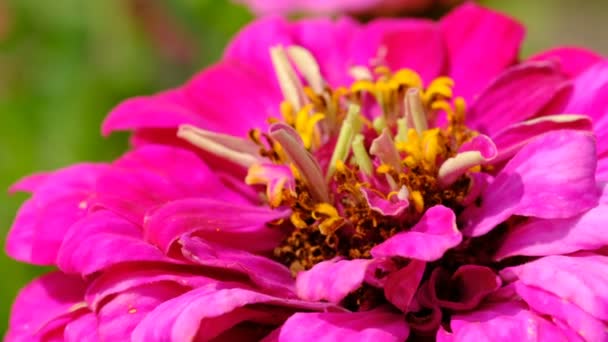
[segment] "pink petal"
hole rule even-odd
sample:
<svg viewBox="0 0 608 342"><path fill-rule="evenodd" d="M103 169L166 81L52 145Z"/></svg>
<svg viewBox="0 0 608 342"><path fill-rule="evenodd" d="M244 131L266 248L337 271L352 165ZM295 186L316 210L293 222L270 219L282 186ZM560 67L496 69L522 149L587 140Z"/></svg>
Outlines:
<svg viewBox="0 0 608 342"><path fill-rule="evenodd" d="M608 331L605 323L585 312L576 306L549 293L539 288L527 286L520 282L516 282L515 287L517 292L527 303L531 308L540 314L552 317L553 319L562 321L574 334L579 334L578 338L588 341L603 341L608 340Z"/></svg>
<svg viewBox="0 0 608 342"><path fill-rule="evenodd" d="M453 316L450 323L453 333L451 337L444 331L440 332L441 337L437 341L506 341L565 341L565 338L561 330L550 322L530 311L526 310L523 306L513 302L507 302L488 305L481 309L470 313Z"/></svg>
<svg viewBox="0 0 608 342"><path fill-rule="evenodd" d="M493 183L486 187L482 193L480 206L469 206L461 216L466 225L462 233L468 236L483 235L512 215L518 215L545 218L565 218L574 216L593 207L597 203L598 197L594 174L596 165L594 140L592 136L574 131L563 130L545 134L526 145L503 169L496 177Z"/></svg>
<svg viewBox="0 0 608 342"><path fill-rule="evenodd" d="M108 211L102 210L90 215L73 225L66 234L58 254L57 263L61 270L67 273L79 273L83 275L88 275L101 270L117 263L132 261L164 261L170 259L154 246L144 241L140 227Z"/></svg>
<svg viewBox="0 0 608 342"><path fill-rule="evenodd" d="M10 193L21 192L25 192L32 193L34 192L47 181L49 176L53 175L53 172L42 172L38 173L32 174L21 179L17 181L17 182L10 186L9 191Z"/></svg>
<svg viewBox="0 0 608 342"><path fill-rule="evenodd" d="M592 125L591 120L586 116L580 115L549 115L514 124L505 128L498 132L493 136L493 140L497 147L499 152L494 161L496 163L509 159L515 155L520 149L542 134L563 129L586 131L592 131Z"/></svg>
<svg viewBox="0 0 608 342"><path fill-rule="evenodd" d="M409 307L419 286L426 267L426 263L418 260L411 260L409 264L401 269L388 275L384 288L384 292L387 299L404 313L410 312Z"/></svg>
<svg viewBox="0 0 608 342"><path fill-rule="evenodd" d="M53 272L42 276L34 280L20 291L12 306L9 324L9 329L7 333L7 340L20 341L30 340L50 323L54 320L79 310L87 306L83 302L85 286L85 282L81 279L75 276L69 276L59 272Z"/></svg>
<svg viewBox="0 0 608 342"><path fill-rule="evenodd" d="M232 288L226 285L212 284L188 292L181 296L165 302L157 307L145 317L132 333L132 341L169 340L182 341L192 340L196 336L202 340L210 340L242 322L262 323L267 326L279 324L295 310L303 310L320 311L332 309L331 305L320 303L308 303L296 300L288 300L270 296L241 288Z"/></svg>
<svg viewBox="0 0 608 342"><path fill-rule="evenodd" d="M450 276L448 272L441 268L436 268L433 273L430 280L430 285L433 290L432 293L437 304L443 308L459 311L471 310L477 307L485 297L492 293L500 288L502 283L500 277L491 269L487 267L475 265L464 265L460 267ZM457 294L456 297L443 298L447 294Z"/></svg>
<svg viewBox="0 0 608 342"><path fill-rule="evenodd" d="M280 117L279 107L283 97L274 78L274 73L266 73L248 60L242 61L227 59L203 71L182 88L185 93L200 110L208 124L200 127L210 130L245 138L251 129L257 128L263 131L267 129L269 117ZM268 49L264 53L269 54Z"/></svg>
<svg viewBox="0 0 608 342"><path fill-rule="evenodd" d="M239 274L244 275L250 279L252 283L265 292L284 297L295 297L294 280L290 272L285 266L266 257L252 254L242 250L227 248L227 247L207 242L199 238L187 236L181 236L179 242L182 247L182 254L189 260L196 264L213 268L220 272L230 271Z"/></svg>
<svg viewBox="0 0 608 342"><path fill-rule="evenodd" d="M569 102L563 112L586 114L592 117L595 123L605 119L605 116L608 112L608 101L606 98L608 95L608 60L603 60L592 65L574 79L574 90Z"/></svg>
<svg viewBox="0 0 608 342"><path fill-rule="evenodd" d="M31 199L27 200L20 209L8 234L6 245L7 254L18 260L35 264L49 265L54 263L60 245L65 233L71 225L86 215L88 207L88 201L91 195L96 178L108 167L102 164L78 164L49 174L36 185L35 192Z"/></svg>
<svg viewBox="0 0 608 342"><path fill-rule="evenodd" d="M339 303L350 293L356 290L362 285L365 278L367 269L372 260L363 259L343 260L334 259L315 264L312 269L298 273L296 283L296 289L298 297L304 300L313 301L320 301L324 300L333 303Z"/></svg>
<svg viewBox="0 0 608 342"><path fill-rule="evenodd" d="M178 296L187 290L177 284L162 282L144 285L121 292L102 305L97 314L98 320L98 333L101 341L127 341L131 339L131 335L133 331L146 316L157 307L166 301Z"/></svg>
<svg viewBox="0 0 608 342"><path fill-rule="evenodd" d="M441 28L447 44L450 71L449 75L456 80L456 89L455 93L465 97L470 102L482 89L487 84L505 68L516 62L519 48L524 36L524 29L522 25L514 20L499 13L469 3L459 7L441 20Z"/></svg>
<svg viewBox="0 0 608 342"><path fill-rule="evenodd" d="M241 205L209 199L199 198L193 198L174 201L169 203L159 209L147 218L144 228L145 239L167 252L174 241L184 234L194 232L208 241L221 243L228 247L250 251L270 251L280 242L284 235L279 229L268 228L267 223L288 216L288 212L248 205Z"/></svg>
<svg viewBox="0 0 608 342"><path fill-rule="evenodd" d="M398 233L384 242L376 246L371 250L371 254L376 258L386 256L390 257L397 256L427 261L433 261L441 258L447 250L458 245L461 241L462 237L456 225L455 216L451 209L439 205L429 208L424 215L416 225L409 231Z"/></svg>
<svg viewBox="0 0 608 342"><path fill-rule="evenodd" d="M102 133L106 136L115 131L129 130L145 128L175 128L181 124L191 124L204 127L210 124L202 118L199 110L188 96L184 93L182 89L173 89L153 95L136 97L124 101L114 108L107 116L102 125Z"/></svg>
<svg viewBox="0 0 608 342"><path fill-rule="evenodd" d="M301 341L341 341L405 341L410 333L402 315L379 309L370 311L350 313L297 313L290 317L280 329L277 340L294 342Z"/></svg>
<svg viewBox="0 0 608 342"><path fill-rule="evenodd" d="M127 218L138 225L143 225L145 215L150 211L170 201L183 198L200 196L220 198L228 198L236 203L242 203L247 201L229 191L226 187L201 159L192 152L181 149L157 145L146 145L125 155L114 163L112 168L102 174L99 178L96 185L96 197L93 204L98 207L103 207Z"/></svg>
<svg viewBox="0 0 608 342"><path fill-rule="evenodd" d="M360 26L357 22L347 17L343 17L336 20L325 18L311 19L299 21L291 24L291 33L295 43L305 48L311 52L316 59L323 77L330 85L336 86L349 84L351 80L347 72L351 57L350 53L355 46L351 42L358 31ZM338 42L348 48L340 49L334 48ZM320 36L318 32L324 32Z"/></svg>
<svg viewBox="0 0 608 342"><path fill-rule="evenodd" d="M562 72L569 77L574 77L578 75L593 64L600 61L602 57L594 52L586 49L574 47L559 47L546 51L544 51L530 58L531 61L540 60L555 61L559 63L560 68Z"/></svg>
<svg viewBox="0 0 608 342"><path fill-rule="evenodd" d="M257 70L263 75L266 75L268 79L274 80L275 74L270 57L269 48L280 45L285 47L295 44L290 31L290 25L286 19L278 16L268 16L268 17L255 20L250 23L240 30L228 45L223 58L242 62L240 63L246 63Z"/></svg>
<svg viewBox="0 0 608 342"><path fill-rule="evenodd" d="M378 58L394 71L404 68L412 69L421 75L424 81L429 82L443 72L446 61L442 34L437 24L431 21L416 19L376 19L365 26L354 36L352 43L352 61L353 65L373 66L372 60Z"/></svg>
<svg viewBox="0 0 608 342"><path fill-rule="evenodd" d="M92 282L86 290L84 298L90 308L94 311L99 311L102 306L117 295L124 292L132 292L142 287L153 284L174 284L172 286L182 288L184 292L189 289L205 286L212 283L217 283L218 279L212 279L200 274L200 271L194 267L185 265L156 264L152 263L125 263L111 268L106 272L103 273ZM226 277L227 281L237 279L237 277Z"/></svg>
<svg viewBox="0 0 608 342"><path fill-rule="evenodd" d="M570 86L567 79L561 74L557 65L549 62L527 62L508 69L489 84L479 95L471 105L471 109L467 114L467 124L484 133L492 136L504 128L533 116L538 113L560 92L566 87ZM512 100L503 101L508 98Z"/></svg>
<svg viewBox="0 0 608 342"><path fill-rule="evenodd" d="M571 218L547 220L539 219L532 219L511 229L506 236L495 256L497 260L516 255L538 256L566 254L582 250L595 250L608 245L608 228L606 224L608 220L608 204L601 202L608 200L608 186L603 186L602 195L598 206L580 215Z"/></svg>
<svg viewBox="0 0 608 342"><path fill-rule="evenodd" d="M571 257L567 256L549 256L521 265L505 269L500 273L504 280L511 281L518 279L525 285L538 288L554 295L560 299L576 305L588 313L601 320L608 320L608 256L588 255Z"/></svg>
<svg viewBox="0 0 608 342"><path fill-rule="evenodd" d="M65 326L63 339L67 342L94 342L99 341L99 337L97 329L98 325L97 316L93 313L88 313L83 315L72 321Z"/></svg>

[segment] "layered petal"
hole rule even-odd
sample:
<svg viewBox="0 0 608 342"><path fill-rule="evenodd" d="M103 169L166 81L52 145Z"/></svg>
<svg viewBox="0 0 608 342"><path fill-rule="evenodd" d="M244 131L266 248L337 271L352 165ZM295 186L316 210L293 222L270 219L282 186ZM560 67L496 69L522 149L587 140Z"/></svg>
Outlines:
<svg viewBox="0 0 608 342"><path fill-rule="evenodd" d="M492 293L500 288L502 283L500 277L491 269L485 266L471 265L464 265L460 267L451 275L444 269L440 268L436 268L431 276L429 285L431 289L432 300L443 308L460 311L471 310L477 307L485 297Z"/></svg>
<svg viewBox="0 0 608 342"><path fill-rule="evenodd" d="M9 324L9 329L6 336L6 340L11 341L35 340L35 336L40 336L55 329L57 323L62 323L59 328L63 327L70 319L64 319L71 315L86 308L83 298L86 284L83 280L76 276L69 276L59 272L52 272L37 278L21 290L12 306Z"/></svg>
<svg viewBox="0 0 608 342"><path fill-rule="evenodd" d="M570 85L566 77L561 73L557 64L549 62L527 62L508 69L495 79L480 93L478 98L472 102L470 110L467 114L467 122L469 126L491 136L505 128L534 116L552 101L554 97ZM516 99L512 101L507 99Z"/></svg>
<svg viewBox="0 0 608 342"><path fill-rule="evenodd" d="M545 218L565 218L574 216L595 206L599 196L594 177L596 162L594 140L592 136L579 132L563 130L546 134L536 139L524 147L500 172L492 183L485 188L481 195L481 204L469 206L460 217L466 225L462 233L469 236L483 235L512 215L518 215Z"/></svg>
<svg viewBox="0 0 608 342"><path fill-rule="evenodd" d="M571 330L580 339L588 341L603 341L608 339L608 333L605 323L574 305L568 301L564 300L537 287L527 286L520 282L516 282L515 287L517 294L534 310L538 313L552 317L553 321L558 320Z"/></svg>
<svg viewBox="0 0 608 342"><path fill-rule="evenodd" d="M405 341L409 334L409 330L402 316L383 309L377 309L371 311L351 313L296 313L287 320L271 340L284 341L330 341L343 340L362 341Z"/></svg>
<svg viewBox="0 0 608 342"><path fill-rule="evenodd" d="M318 310L322 311L330 309L331 305L320 303L309 303L301 301L283 299L255 292L247 289L218 284L211 284L206 286L189 291L183 295L163 303L150 312L134 330L132 336L132 340L137 341L162 340L174 340L178 341L191 340L199 335L199 339L210 340L224 333L242 322L249 322L263 326L271 326L280 324L295 310L314 311Z"/></svg>
<svg viewBox="0 0 608 342"><path fill-rule="evenodd" d="M144 225L144 236L146 240L156 245L163 251L167 252L173 243L186 233L193 233L209 241L223 244L227 247L242 249L248 251L270 251L280 242L284 234L281 230L270 228L267 223L289 216L289 211L275 210L249 205L240 205L212 199L200 198L190 198L170 202L148 216Z"/></svg>
<svg viewBox="0 0 608 342"><path fill-rule="evenodd" d="M84 275L88 275L118 263L133 261L171 261L159 249L143 240L142 232L140 227L106 210L102 210L91 214L75 224L66 233L57 258L57 264L61 270L67 273L78 273Z"/></svg>
<svg viewBox="0 0 608 342"><path fill-rule="evenodd" d="M447 250L461 243L462 237L456 225L456 219L454 214L451 209L439 205L428 209L424 215L416 225L409 231L398 233L384 242L376 246L371 250L371 254L375 257L388 257L397 256L427 261L433 261L441 258Z"/></svg>
<svg viewBox="0 0 608 342"><path fill-rule="evenodd" d="M600 204L596 207L582 214L571 218L547 220L539 219L532 219L511 229L506 236L495 256L498 260L515 255L538 256L565 254L583 250L593 251L608 245L608 228L606 224L608 217L608 187L603 186Z"/></svg>
<svg viewBox="0 0 608 342"><path fill-rule="evenodd" d="M438 333L437 342L458 341L565 341L566 337L560 328L516 302L506 302L487 305L481 309L470 313L453 316L450 325L453 333L448 333L441 327Z"/></svg>
<svg viewBox="0 0 608 342"><path fill-rule="evenodd" d="M557 297L561 300L575 305L600 320L608 321L608 257L599 255L584 254L576 256L549 256L518 266L507 268L501 272L501 277L508 281L519 280L524 285L541 289Z"/></svg>
<svg viewBox="0 0 608 342"><path fill-rule="evenodd" d="M595 52L581 48L573 47L557 47L540 53L531 57L529 60L540 60L551 61L559 63L560 69L562 73L569 77L575 77L592 65L599 61L603 58Z"/></svg>
<svg viewBox="0 0 608 342"><path fill-rule="evenodd" d="M18 260L35 264L48 265L53 264L66 231L76 222L88 213L90 199L93 193L94 185L99 175L107 169L107 165L99 164L80 164L50 173L34 182L30 178L25 182L18 183L17 188L30 188L35 191L32 197L26 201L19 211L9 232L6 243L7 254Z"/></svg>

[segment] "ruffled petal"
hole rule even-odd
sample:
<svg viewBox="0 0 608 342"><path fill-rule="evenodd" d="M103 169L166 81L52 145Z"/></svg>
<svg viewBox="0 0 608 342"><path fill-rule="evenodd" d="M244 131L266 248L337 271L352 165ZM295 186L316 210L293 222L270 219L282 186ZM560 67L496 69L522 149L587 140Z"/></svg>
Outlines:
<svg viewBox="0 0 608 342"><path fill-rule="evenodd" d="M80 277L66 275L60 272L52 272L37 278L21 290L12 306L8 331L6 337L7 341L21 341L32 340L37 335L48 329L50 324L54 321L87 307L83 301L86 284ZM62 320L64 326L66 321Z"/></svg>
<svg viewBox="0 0 608 342"><path fill-rule="evenodd" d="M211 284L191 291L181 296L162 303L146 316L133 332L132 341L168 340L177 341L185 341L192 340L197 337L202 340L211 340L242 322L249 322L266 326L278 325L286 319L295 310L318 311L332 310L332 305L321 303L309 303L297 300L291 300L274 297L242 288L219 284Z"/></svg>
<svg viewBox="0 0 608 342"><path fill-rule="evenodd" d="M357 289L363 284L366 274L367 269L372 260L364 259L342 260L335 259L321 262L313 266L313 268L307 271L300 272L297 277L296 284L296 289L298 297L304 300L313 301L320 301L325 300L334 303L338 303L344 299L348 294Z"/></svg>
<svg viewBox="0 0 608 342"><path fill-rule="evenodd" d="M498 148L498 154L494 160L495 163L509 159L515 155L520 149L539 136L546 133L564 129L588 132L592 132L592 123L588 116L581 115L549 115L514 124L503 129L495 134L492 139Z"/></svg>
<svg viewBox="0 0 608 342"><path fill-rule="evenodd" d="M528 310L522 305L515 302L489 304L481 309L470 313L453 316L450 325L452 330L451 334L442 329L438 332L437 339L439 341L551 341L566 341L565 337L560 328L538 315Z"/></svg>
<svg viewBox="0 0 608 342"><path fill-rule="evenodd" d="M224 246L209 243L199 238L186 235L180 238L179 243L181 247L182 254L190 261L199 265L206 266L214 269L220 274L230 272L246 276L256 286L267 293L287 298L295 296L294 280L290 272L285 266L266 257L252 254L241 250L228 248Z"/></svg>
<svg viewBox="0 0 608 342"><path fill-rule="evenodd" d="M88 275L101 270L117 263L132 261L171 261L159 249L143 240L141 228L111 212L103 210L91 214L75 224L66 233L57 258L57 264L61 270L67 273L78 273L84 275Z"/></svg>
<svg viewBox="0 0 608 342"><path fill-rule="evenodd" d="M218 242L228 247L250 251L269 251L278 245L284 235L282 231L268 227L267 223L289 216L289 211L273 210L268 208L249 205L240 205L212 199L198 198L190 198L171 202L165 205L147 217L144 227L144 235L146 240L156 245L163 251L167 252L175 240L187 233L193 233L211 242Z"/></svg>
<svg viewBox="0 0 608 342"><path fill-rule="evenodd" d="M18 260L34 264L49 265L54 263L61 243L66 231L76 222L87 214L96 179L108 166L101 164L78 164L49 174L37 182L34 195L22 205L8 234L6 245L6 250L8 255Z"/></svg>
<svg viewBox="0 0 608 342"><path fill-rule="evenodd" d="M461 241L462 237L456 225L456 221L455 214L448 208L439 205L428 209L424 215L420 220L410 231L398 233L384 242L376 246L371 250L371 254L375 257L388 257L397 256L427 261L433 261L441 258L447 250L458 245Z"/></svg>
<svg viewBox="0 0 608 342"><path fill-rule="evenodd" d="M431 276L430 284L432 300L443 308L459 311L471 310L477 307L482 301L487 296L500 288L502 283L500 277L491 269L485 266L473 265L463 265L456 270L451 276L445 269L440 268L436 268Z"/></svg>
<svg viewBox="0 0 608 342"><path fill-rule="evenodd" d="M211 197L219 199L224 198L228 199L235 203L242 203L247 201L232 193L226 187L201 159L190 151L166 146L154 145L146 145L125 155L115 162L112 168L100 175L96 185L96 197L93 202L95 206L105 208L125 217L138 225L143 225L146 214L150 211L168 202L182 198L195 197Z"/></svg>
<svg viewBox="0 0 608 342"><path fill-rule="evenodd" d="M484 87L505 68L515 63L524 34L524 29L522 25L514 20L501 14L470 3L461 6L450 13L441 20L441 27L447 46L449 62L449 75L456 80L455 93L465 97L469 101L475 98Z"/></svg>
<svg viewBox="0 0 608 342"><path fill-rule="evenodd" d="M481 197L481 206L471 205L462 213L461 218L465 224L463 234L470 236L483 235L512 215L518 215L545 218L565 218L574 216L594 207L597 203L599 195L594 176L596 163L594 139L591 135L573 131L564 130L545 134L526 145L501 171L492 183L483 190Z"/></svg>
<svg viewBox="0 0 608 342"><path fill-rule="evenodd" d="M88 313L83 315L72 321L65 326L63 339L64 338L65 342L94 342L99 341L98 329L98 321L96 315L93 313Z"/></svg>
<svg viewBox="0 0 608 342"><path fill-rule="evenodd" d="M608 245L608 208L608 203L602 203L608 201L608 186L604 186L602 192L599 205L581 215L566 219L545 220L541 219L532 219L509 230L505 238L495 256L497 260L516 255L535 256L566 254L583 250L592 251Z"/></svg>
<svg viewBox="0 0 608 342"><path fill-rule="evenodd" d="M575 256L549 256L518 266L508 268L501 271L501 276L508 281L520 280L526 286L535 287L552 294L562 300L575 305L600 320L608 321L608 257L590 254Z"/></svg>
<svg viewBox="0 0 608 342"><path fill-rule="evenodd" d="M552 317L553 320L560 320L574 334L580 339L588 341L603 341L608 340L608 331L605 323L582 310L568 301L559 298L539 288L524 285L522 282L516 282L515 287L517 294L534 310L538 313Z"/></svg>
<svg viewBox="0 0 608 342"><path fill-rule="evenodd" d="M560 71L556 64L549 62L528 62L510 68L495 79L480 93L478 98L472 103L471 108L467 115L467 123L470 127L492 136L506 127L522 121L540 112L558 94L570 85L567 79Z"/></svg>
<svg viewBox="0 0 608 342"><path fill-rule="evenodd" d="M297 313L290 317L279 330L276 337L277 341L303 342L312 340L327 342L340 340L349 341L405 341L409 335L409 330L402 315L380 309L370 311L350 313Z"/></svg>

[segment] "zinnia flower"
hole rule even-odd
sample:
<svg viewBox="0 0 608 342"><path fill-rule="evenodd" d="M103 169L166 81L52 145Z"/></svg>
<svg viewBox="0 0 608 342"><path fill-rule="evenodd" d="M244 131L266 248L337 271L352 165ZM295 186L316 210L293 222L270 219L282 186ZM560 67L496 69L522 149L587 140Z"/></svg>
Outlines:
<svg viewBox="0 0 608 342"><path fill-rule="evenodd" d="M304 13L315 14L342 14L346 13L355 14L373 14L422 13L436 7L447 7L452 6L461 1L456 0L235 0L235 1L246 5L254 12L261 15L270 14Z"/></svg>
<svg viewBox="0 0 608 342"><path fill-rule="evenodd" d="M16 259L39 265L57 265L59 270L40 277L22 290L14 303L7 340L258 340L274 341L343 340L402 341L406 339L469 340L607 340L608 295L608 216L606 113L608 84L608 63L599 56L574 48L555 49L518 64L517 53L524 29L511 19L473 5L464 5L438 23L421 20L377 20L363 26L347 19L288 22L274 17L258 21L245 28L228 47L224 59L179 88L151 96L128 100L114 109L103 125L103 131L132 130L134 149L111 164L81 164L23 179L12 188L34 193L19 212L7 240L7 252Z"/></svg>

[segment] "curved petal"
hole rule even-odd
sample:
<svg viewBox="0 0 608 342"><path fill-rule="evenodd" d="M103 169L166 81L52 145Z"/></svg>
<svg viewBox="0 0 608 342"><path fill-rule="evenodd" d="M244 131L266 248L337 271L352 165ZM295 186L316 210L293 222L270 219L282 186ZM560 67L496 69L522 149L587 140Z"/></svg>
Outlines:
<svg viewBox="0 0 608 342"><path fill-rule="evenodd" d="M341 340L350 341L405 341L409 334L409 330L402 316L382 309L378 309L370 311L349 313L296 313L285 322L277 334L277 341L303 342L312 340L325 342Z"/></svg>
<svg viewBox="0 0 608 342"><path fill-rule="evenodd" d="M87 214L95 182L101 173L108 168L106 164L79 164L50 173L37 185L33 196L22 205L8 234L6 242L6 251L8 255L18 260L35 264L49 265L54 263L60 246L66 231L76 222Z"/></svg>
<svg viewBox="0 0 608 342"><path fill-rule="evenodd" d="M60 272L51 272L34 280L20 291L12 306L9 324L9 329L6 336L7 340L20 341L31 340L52 321L87 307L83 302L86 283L78 277L66 275Z"/></svg>
<svg viewBox="0 0 608 342"><path fill-rule="evenodd" d="M509 230L494 258L498 260L515 255L538 256L565 254L583 250L592 251L608 245L608 208L608 186L603 186L602 195L598 206L578 216L566 219L545 220L541 219L532 219Z"/></svg>
<svg viewBox="0 0 608 342"><path fill-rule="evenodd" d="M549 256L518 266L508 268L501 271L501 276L508 281L519 280L525 285L538 288L559 298L577 306L593 316L604 321L608 320L608 257L590 254L577 256Z"/></svg>
<svg viewBox="0 0 608 342"><path fill-rule="evenodd" d="M569 77L575 77L592 65L602 60L602 57L594 52L583 48L573 47L557 47L540 53L529 58L529 60L534 61L538 60L553 61L558 62L562 73Z"/></svg>
<svg viewBox="0 0 608 342"><path fill-rule="evenodd" d="M65 236L57 257L57 264L61 270L67 273L78 273L84 275L88 275L118 263L132 261L171 261L159 249L143 240L141 228L111 212L103 210L93 213L71 226Z"/></svg>
<svg viewBox="0 0 608 342"><path fill-rule="evenodd" d="M597 203L599 195L594 176L596 166L595 143L593 136L575 131L563 130L545 134L527 145L502 169L493 182L484 189L481 196L481 205L470 205L460 217L466 225L462 233L468 236L478 236L486 233L512 215L518 215L545 218L565 218L574 216L594 207Z"/></svg>
<svg viewBox="0 0 608 342"><path fill-rule="evenodd" d="M265 128L268 117L277 115L281 98L280 93L272 81L262 73L243 64L232 60L225 60L207 68L182 87L155 95L139 97L127 100L112 110L102 125L102 134L107 135L114 131L125 130L175 128L183 124L189 124L210 130L244 137L251 128Z"/></svg>
<svg viewBox="0 0 608 342"><path fill-rule="evenodd" d="M376 258L397 256L427 261L433 261L441 258L447 250L461 243L462 237L456 225L456 219L454 214L451 209L439 205L428 209L424 215L420 220L410 231L398 233L384 242L376 246L371 250L371 254Z"/></svg>
<svg viewBox="0 0 608 342"><path fill-rule="evenodd" d="M72 321L65 326L63 339L67 342L92 342L99 341L99 337L97 328L98 326L97 316L93 313L88 313L83 315Z"/></svg>
<svg viewBox="0 0 608 342"><path fill-rule="evenodd" d="M267 223L289 216L289 211L273 210L268 208L249 205L241 205L212 199L200 198L191 198L170 202L156 211L146 219L144 226L144 236L146 240L154 244L166 253L174 242L181 236L187 233L193 233L211 242L219 242L225 246L248 251L269 251L278 245L284 235L282 231L268 227Z"/></svg>
<svg viewBox="0 0 608 342"><path fill-rule="evenodd" d="M218 284L211 284L206 286L189 291L183 295L163 303L150 312L134 330L132 336L133 341L167 340L180 341L193 340L197 335L201 339L210 340L225 332L239 323L244 322L260 323L266 326L279 324L288 317L295 310L320 311L331 310L332 305L321 303L308 303L303 301L282 299L245 289Z"/></svg>
<svg viewBox="0 0 608 342"><path fill-rule="evenodd" d="M441 20L441 27L447 46L449 70L449 74L456 82L455 93L465 97L469 101L475 98L486 84L495 77L505 68L515 63L524 34L524 29L522 25L514 20L499 13L483 8L472 3L468 3L457 8Z"/></svg>
<svg viewBox="0 0 608 342"><path fill-rule="evenodd" d="M110 169L100 175L96 185L96 195L92 205L99 207L103 207L127 218L138 225L143 225L145 216L150 211L170 201L185 198L199 196L219 198L228 198L235 203L244 202L238 196L234 196L201 159L192 152L182 149L158 145L145 145L125 155L116 161Z"/></svg>
<svg viewBox="0 0 608 342"><path fill-rule="evenodd" d="M566 341L565 337L561 329L557 327L547 320L536 314L531 311L526 310L523 306L514 302L506 302L504 303L497 303L488 305L481 309L470 313L453 316L450 324L453 332L451 335L442 330L439 334L438 341L532 341Z"/></svg>
<svg viewBox="0 0 608 342"><path fill-rule="evenodd" d="M556 64L549 62L527 62L510 68L492 81L479 95L471 105L471 109L467 114L467 125L491 136L512 124L518 123L540 112L558 94L571 85L567 79L560 71Z"/></svg>
<svg viewBox="0 0 608 342"><path fill-rule="evenodd" d="M366 259L340 260L335 259L321 262L313 266L313 268L299 273L296 280L296 289L298 297L304 300L313 301L320 301L325 300L334 303L338 303L344 299L348 294L356 290L363 284L368 266L370 265L371 261Z"/></svg>
<svg viewBox="0 0 608 342"><path fill-rule="evenodd" d="M295 297L294 280L289 270L283 265L264 256L255 255L241 250L228 248L224 246L209 243L199 238L193 237L186 235L179 239L182 254L189 260L196 264L216 269L218 274L224 273L224 276L229 276L225 273L233 272L248 277L251 281L255 285L266 293L287 298Z"/></svg>
<svg viewBox="0 0 608 342"><path fill-rule="evenodd" d="M520 149L539 136L546 133L564 129L592 132L592 123L589 117L582 115L564 115L549 115L514 124L505 128L498 132L493 136L493 140L499 150L498 154L494 160L495 163L509 159L515 155Z"/></svg>
<svg viewBox="0 0 608 342"><path fill-rule="evenodd" d="M532 309L541 314L549 316L554 320L559 320L565 324L574 334L579 334L578 338L588 341L603 341L608 340L608 332L605 323L589 314L567 301L557 297L539 288L535 287L527 286L519 281L515 283L515 288L518 294Z"/></svg>

